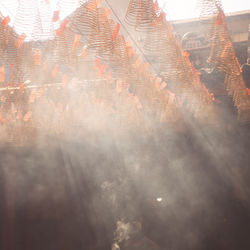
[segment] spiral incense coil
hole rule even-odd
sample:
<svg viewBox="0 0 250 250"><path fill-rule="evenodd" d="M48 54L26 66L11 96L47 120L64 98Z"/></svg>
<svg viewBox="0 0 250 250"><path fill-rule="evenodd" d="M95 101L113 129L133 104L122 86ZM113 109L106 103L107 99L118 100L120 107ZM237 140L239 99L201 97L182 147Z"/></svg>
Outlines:
<svg viewBox="0 0 250 250"><path fill-rule="evenodd" d="M238 110L238 115L239 120L243 122L250 121L250 115L249 111L250 107L250 99L247 93L245 84L243 80L240 66L234 50L231 38L228 29L227 30L226 18L221 6L214 4L214 8L217 8L217 12L218 14L214 17L209 36L211 42L211 46L210 55L208 61L210 64L216 67L221 71L226 73L225 81L225 85L229 95L233 97L234 104Z"/></svg>
<svg viewBox="0 0 250 250"><path fill-rule="evenodd" d="M89 4L91 3L84 3L86 4L82 4L79 8L77 8L73 14L73 15L69 24L69 26L72 30L75 33L83 35L90 35L92 31L96 28L98 21L98 13L97 8L93 9L93 10L89 8Z"/></svg>
<svg viewBox="0 0 250 250"><path fill-rule="evenodd" d="M171 27L170 26L166 21L167 20L163 19L155 25L153 30L148 30L145 41L144 46L145 53L150 56L154 56L156 61L158 62L164 60L165 60L162 55L166 54L167 52L167 48L168 38L170 31Z"/></svg>
<svg viewBox="0 0 250 250"><path fill-rule="evenodd" d="M0 20L0 57L2 57L2 54L6 47L8 41L7 40L7 32L8 26L3 25L3 20Z"/></svg>
<svg viewBox="0 0 250 250"><path fill-rule="evenodd" d="M118 35L114 43L114 47L112 55L110 57L110 66L113 71L118 74L127 75L128 71L129 58L128 55L126 47L126 42L123 35Z"/></svg>
<svg viewBox="0 0 250 250"><path fill-rule="evenodd" d="M149 27L150 27L156 17L153 0L130 0L126 14L125 19L126 22L130 25L134 27L138 30L145 30Z"/></svg>
<svg viewBox="0 0 250 250"><path fill-rule="evenodd" d="M70 63L70 59L72 55L73 57L72 49L74 40L71 38L75 36L74 35L70 29L66 27L62 34L58 35L56 35L55 39L51 42L48 43L47 51L51 51L52 57L51 57L53 62L56 63Z"/></svg>
<svg viewBox="0 0 250 250"><path fill-rule="evenodd" d="M198 5L199 10L200 8L200 20L203 22L211 22L211 18L212 18L218 14L220 8L222 11L222 5L220 0L199 0Z"/></svg>
<svg viewBox="0 0 250 250"><path fill-rule="evenodd" d="M103 56L113 50L114 46L114 41L112 36L115 29L115 25L114 21L105 17L105 9L103 8L99 8L96 10L97 14L96 22L93 26L88 41L89 48L93 48L96 49L98 55L104 54L103 55Z"/></svg>
<svg viewBox="0 0 250 250"><path fill-rule="evenodd" d="M16 64L13 66L17 69L16 76L15 74L17 83L25 82L26 80L30 80L32 77L34 68L32 52L30 43L25 43L19 51Z"/></svg>

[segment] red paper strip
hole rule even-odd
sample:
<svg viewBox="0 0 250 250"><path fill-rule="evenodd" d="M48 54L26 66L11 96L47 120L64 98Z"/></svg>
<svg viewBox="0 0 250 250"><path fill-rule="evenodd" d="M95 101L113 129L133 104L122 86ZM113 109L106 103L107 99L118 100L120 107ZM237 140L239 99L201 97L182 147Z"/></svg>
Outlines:
<svg viewBox="0 0 250 250"><path fill-rule="evenodd" d="M54 10L52 21L55 22L59 20L59 16L60 12L59 10L55 11Z"/></svg>
<svg viewBox="0 0 250 250"><path fill-rule="evenodd" d="M62 81L62 85L64 86L68 83L69 79L69 74L67 73L65 74L64 75Z"/></svg>
<svg viewBox="0 0 250 250"><path fill-rule="evenodd" d="M53 78L56 78L59 70L59 66L57 64L52 71L51 75L52 75Z"/></svg>
<svg viewBox="0 0 250 250"><path fill-rule="evenodd" d="M22 83L19 85L20 91L21 92L23 92L25 84L24 86L24 83Z"/></svg>
<svg viewBox="0 0 250 250"><path fill-rule="evenodd" d="M7 26L9 24L10 20L11 20L9 16L7 16L2 20L2 24L5 26Z"/></svg>
<svg viewBox="0 0 250 250"><path fill-rule="evenodd" d="M112 72L110 70L107 74L106 78L109 82L112 78Z"/></svg>
<svg viewBox="0 0 250 250"><path fill-rule="evenodd" d="M104 22L112 12L109 8L105 8L105 10L102 16L101 21L102 22Z"/></svg>
<svg viewBox="0 0 250 250"><path fill-rule="evenodd" d="M101 73L104 73L106 69L106 64L103 64L100 68Z"/></svg>
<svg viewBox="0 0 250 250"><path fill-rule="evenodd" d="M68 19L65 19L63 23L62 23L60 27L57 31L57 35L61 36L63 33L65 29L68 22Z"/></svg>
<svg viewBox="0 0 250 250"><path fill-rule="evenodd" d="M17 48L21 48L22 44L23 44L26 37L26 36L23 32L23 34L19 36L16 42L16 46Z"/></svg>
<svg viewBox="0 0 250 250"><path fill-rule="evenodd" d="M3 82L1 83L5 82L5 70L4 66L1 66L0 69L0 82Z"/></svg>
<svg viewBox="0 0 250 250"><path fill-rule="evenodd" d="M72 51L74 51L78 48L81 37L81 35L77 34L75 36L74 42L72 47Z"/></svg>
<svg viewBox="0 0 250 250"><path fill-rule="evenodd" d="M95 11L99 5L102 1L103 0L91 0L93 1L89 1L91 2L89 3L87 9L88 7L88 10L92 12L93 11Z"/></svg>
<svg viewBox="0 0 250 250"><path fill-rule="evenodd" d="M101 64L100 59L96 58L98 59L95 59L95 65L99 70L101 68Z"/></svg>
<svg viewBox="0 0 250 250"><path fill-rule="evenodd" d="M84 49L83 53L82 54L82 58L85 58L88 54L88 49Z"/></svg>
<svg viewBox="0 0 250 250"><path fill-rule="evenodd" d="M112 35L112 40L115 40L117 37L120 30L120 25L119 22L116 26L114 31Z"/></svg>

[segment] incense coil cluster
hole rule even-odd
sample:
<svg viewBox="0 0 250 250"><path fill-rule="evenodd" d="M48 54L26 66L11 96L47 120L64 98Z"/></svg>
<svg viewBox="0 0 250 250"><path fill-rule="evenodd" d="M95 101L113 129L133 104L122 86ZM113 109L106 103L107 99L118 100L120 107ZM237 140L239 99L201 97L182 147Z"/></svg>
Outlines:
<svg viewBox="0 0 250 250"><path fill-rule="evenodd" d="M210 117L210 120L214 120L214 113L213 96L200 81L198 73L194 69L188 57L188 53L183 50L172 31L172 27L169 22L167 22L165 14L163 11L159 11L159 8L154 8L154 18L147 23L147 36L145 40L144 50L147 55L153 57L154 61L158 63L161 76L163 76L171 90L178 95L181 101L185 106L195 117L203 119ZM207 105L209 110L206 114L202 111ZM140 14L136 17L140 20ZM152 8L149 3L149 8ZM139 1L137 1L138 5Z"/></svg>
<svg viewBox="0 0 250 250"><path fill-rule="evenodd" d="M225 73L225 78L224 83L229 95L232 96L234 104L238 111L238 117L239 121L244 122L250 122L250 98L247 91L242 75L241 69L233 47L233 44L227 27L226 18L221 5L218 1L210 1L210 5L207 7L207 1L205 0L202 3L202 8L201 15L203 15L203 10L206 6L208 13L215 15L211 17L211 24L210 31L208 35L208 38L211 44L210 55L207 61L214 67Z"/></svg>
<svg viewBox="0 0 250 250"><path fill-rule="evenodd" d="M16 53L13 58L17 59L13 67L14 83L18 86L12 99L8 98L5 109L0 111L3 126L8 126L9 122L13 124L13 136L18 131L28 131L35 135L37 130L52 134L67 133L68 129L73 129L77 126L92 126L92 122L99 126L109 117L110 121L121 124L123 128L137 127L135 128L149 127L156 123L166 122L171 124L182 123L182 119L178 110L184 100L189 110L198 118L202 109L207 114L212 100L202 87L191 66L187 57L176 42L170 26L162 16L158 9L153 6L156 17L152 23L148 22L147 30L154 32L152 27L161 29L167 44L161 41L161 62L162 72L166 72L166 78L169 82L164 81L151 72L149 63L143 61L141 57L137 55L135 50L119 32L121 26L108 18L109 10L98 7L98 1L91 1L78 8L69 21L65 19L57 31L54 39L40 44L24 42L24 36L10 37L11 41L8 45ZM81 23L81 19L89 16L81 17L79 10L90 11L94 17L87 27L87 20ZM168 88L174 82L183 81L183 86L177 86L178 94ZM81 80L73 84L72 77L83 79L95 78L95 81L90 81L83 84ZM25 80L31 80L36 83L39 79L39 85L35 86L36 91L28 86ZM25 105L21 105L17 103L18 96L23 97ZM7 118L11 108L15 114L12 120ZM104 118L103 122L95 121L99 116ZM1 96L5 97L7 89L1 92ZM153 46L149 45L149 50L154 53ZM25 53L29 59L22 58ZM4 83L10 85L9 80ZM49 110L48 114L43 110ZM172 62L168 62L170 57ZM31 70L26 72L26 68ZM154 40L157 41L157 35ZM56 84L48 84L52 82Z"/></svg>

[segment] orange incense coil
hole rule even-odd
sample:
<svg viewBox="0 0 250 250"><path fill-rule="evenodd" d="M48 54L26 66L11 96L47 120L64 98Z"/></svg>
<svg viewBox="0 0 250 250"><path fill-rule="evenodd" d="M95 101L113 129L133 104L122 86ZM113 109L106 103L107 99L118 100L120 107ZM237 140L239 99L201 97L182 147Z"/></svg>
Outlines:
<svg viewBox="0 0 250 250"><path fill-rule="evenodd" d="M144 30L148 28L153 22L156 17L155 6L153 0L130 0L126 14L125 19L125 20L129 25L133 26L137 29L140 30Z"/></svg>

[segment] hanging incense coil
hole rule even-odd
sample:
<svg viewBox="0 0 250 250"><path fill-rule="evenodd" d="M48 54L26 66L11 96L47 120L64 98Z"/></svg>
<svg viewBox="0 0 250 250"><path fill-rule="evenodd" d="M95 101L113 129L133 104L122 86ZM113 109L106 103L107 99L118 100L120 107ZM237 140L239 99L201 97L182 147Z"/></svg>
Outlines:
<svg viewBox="0 0 250 250"><path fill-rule="evenodd" d="M200 20L203 22L211 22L211 19L219 13L219 9L223 10L222 9L222 5L220 0L199 0L198 5L199 10L200 8Z"/></svg>
<svg viewBox="0 0 250 250"><path fill-rule="evenodd" d="M3 51L6 49L7 41L8 43L7 38L7 32L8 26L3 25L3 20L0 20L0 57L2 57L3 53Z"/></svg>
<svg viewBox="0 0 250 250"><path fill-rule="evenodd" d="M149 56L155 57L154 59L158 62L164 60L163 55L166 54L167 50L168 37L171 31L171 27L169 23L166 22L165 18L161 17L158 18L160 19L156 21L154 25L152 24L154 28L153 29L149 29L146 35L144 46L145 53Z"/></svg>
<svg viewBox="0 0 250 250"><path fill-rule="evenodd" d="M228 71L228 73L230 73L232 65L238 64L232 59L232 57L236 59L234 51L232 42L226 25L224 12L220 11L219 12L217 16L214 20L214 24L212 26L211 32L209 35L211 42L211 46L210 55L208 59L208 62L214 66L216 66L220 69L224 71Z"/></svg>
<svg viewBox="0 0 250 250"><path fill-rule="evenodd" d="M89 4L92 4L88 2L86 2L76 9L73 15L69 24L69 26L72 30L75 33L80 34L86 36L86 35L90 35L93 30L96 26L98 22L98 13L97 8L92 8L94 9L89 8Z"/></svg>
<svg viewBox="0 0 250 250"><path fill-rule="evenodd" d="M104 56L114 49L114 40L112 36L115 29L115 24L113 20L109 19L106 18L105 13L105 9L103 8L97 8L96 13L97 11L97 16L96 21L93 25L92 30L88 39L88 46L91 50L91 48L96 49L97 55L101 55Z"/></svg>
<svg viewBox="0 0 250 250"><path fill-rule="evenodd" d="M126 14L125 19L126 22L130 25L134 27L138 30L144 30L151 26L151 25L156 17L155 8L153 0L130 0Z"/></svg>
<svg viewBox="0 0 250 250"><path fill-rule="evenodd" d="M10 79L12 83L20 83L31 79L33 71L33 68L31 48L29 43L25 43L19 50L18 48L18 52L16 55L14 64L12 66L11 75L11 79Z"/></svg>
<svg viewBox="0 0 250 250"><path fill-rule="evenodd" d="M232 41L227 27L225 14L220 6L215 5L214 8L217 8L218 15L214 17L212 26L211 31L209 35L211 42L211 46L210 55L208 61L211 64L216 67L221 71L226 73L225 81L225 85L229 95L233 97L234 104L238 110L239 120L243 122L250 121L250 99L247 93L246 87L243 79L241 69L233 47Z"/></svg>
<svg viewBox="0 0 250 250"><path fill-rule="evenodd" d="M128 73L128 69L129 59L126 47L126 42L123 35L118 35L114 43L114 48L110 57L110 67L113 71L115 73L119 75L121 74L123 75L127 75Z"/></svg>
<svg viewBox="0 0 250 250"><path fill-rule="evenodd" d="M43 29L42 24L41 17L39 9L38 9L36 14L34 23L33 28L31 35L31 39L34 41L37 41L42 39L44 35L45 37L49 34L43 34Z"/></svg>
<svg viewBox="0 0 250 250"><path fill-rule="evenodd" d="M3 62L9 65L14 64L16 56L17 56L17 48L15 45L16 40L18 36L13 30L10 26L3 27L2 25L3 30L0 30L1 34L0 43L1 41L0 50L1 52L0 57Z"/></svg>
<svg viewBox="0 0 250 250"><path fill-rule="evenodd" d="M16 14L14 21L14 26L13 26L15 30L18 34L26 34L26 40L30 40L32 38L30 37L38 39L41 37L42 29L41 19L38 2L34 1L21 0L18 2L18 6ZM31 23L35 25L30 25Z"/></svg>
<svg viewBox="0 0 250 250"><path fill-rule="evenodd" d="M61 33L56 35L56 36L53 41L49 42L48 42L46 50L45 49L45 54L49 55L49 60L53 63L60 63L69 64L70 62L71 56L75 56L72 54L72 50L74 39L73 40L74 34L69 28L65 27L64 31Z"/></svg>

